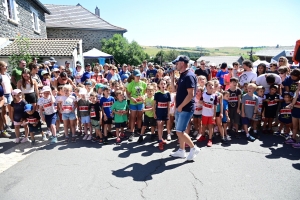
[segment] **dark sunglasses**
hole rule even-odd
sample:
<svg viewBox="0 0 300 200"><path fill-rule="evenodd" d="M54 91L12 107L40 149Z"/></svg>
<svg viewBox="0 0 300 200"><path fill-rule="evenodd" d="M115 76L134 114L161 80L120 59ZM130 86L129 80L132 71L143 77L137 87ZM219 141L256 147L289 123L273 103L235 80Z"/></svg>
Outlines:
<svg viewBox="0 0 300 200"><path fill-rule="evenodd" d="M202 65L206 65L204 64L199 64Z"/></svg>
<svg viewBox="0 0 300 200"><path fill-rule="evenodd" d="M55 73L60 73L60 71L56 71Z"/></svg>
<svg viewBox="0 0 300 200"><path fill-rule="evenodd" d="M279 62L285 62L283 60L279 60Z"/></svg>

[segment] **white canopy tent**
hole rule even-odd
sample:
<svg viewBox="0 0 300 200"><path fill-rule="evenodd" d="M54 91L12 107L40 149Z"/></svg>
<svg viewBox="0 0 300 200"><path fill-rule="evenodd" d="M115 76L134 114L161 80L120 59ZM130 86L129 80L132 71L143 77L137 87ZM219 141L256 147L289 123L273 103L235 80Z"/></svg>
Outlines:
<svg viewBox="0 0 300 200"><path fill-rule="evenodd" d="M270 63L264 60L260 60L258 59L257 61L253 62L253 67L252 71L255 72L257 71L257 66L262 63L266 65L268 69L270 64Z"/></svg>
<svg viewBox="0 0 300 200"><path fill-rule="evenodd" d="M83 52L83 56L85 59L102 58L113 58L113 56L109 54L103 52L95 48L94 48L90 50L84 53Z"/></svg>

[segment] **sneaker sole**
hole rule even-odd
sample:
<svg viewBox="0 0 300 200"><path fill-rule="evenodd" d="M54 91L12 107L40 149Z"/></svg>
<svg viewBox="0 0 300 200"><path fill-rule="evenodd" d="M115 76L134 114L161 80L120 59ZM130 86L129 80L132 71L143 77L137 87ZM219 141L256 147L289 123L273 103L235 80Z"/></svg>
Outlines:
<svg viewBox="0 0 300 200"><path fill-rule="evenodd" d="M197 149L199 150L195 152L193 158L191 159L187 159L187 161L193 161L198 154L200 153L200 149Z"/></svg>

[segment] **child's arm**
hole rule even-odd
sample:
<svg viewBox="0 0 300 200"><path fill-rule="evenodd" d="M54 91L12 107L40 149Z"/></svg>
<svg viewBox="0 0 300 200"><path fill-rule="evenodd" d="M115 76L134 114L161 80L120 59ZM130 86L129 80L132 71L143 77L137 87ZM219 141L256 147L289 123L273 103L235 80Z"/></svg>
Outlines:
<svg viewBox="0 0 300 200"><path fill-rule="evenodd" d="M223 116L223 96L221 93L220 98L220 117L222 120Z"/></svg>
<svg viewBox="0 0 300 200"><path fill-rule="evenodd" d="M226 118L227 118L227 122L230 122L229 113L228 112L228 108L225 112Z"/></svg>
<svg viewBox="0 0 300 200"><path fill-rule="evenodd" d="M258 105L256 105L254 109L253 118L254 120L256 118L258 107Z"/></svg>
<svg viewBox="0 0 300 200"><path fill-rule="evenodd" d="M4 102L4 97L2 97L4 96L0 97L0 108L2 109L3 106L5 101Z"/></svg>
<svg viewBox="0 0 300 200"><path fill-rule="evenodd" d="M155 120L157 118L156 115L156 100L154 100L153 102L153 106L152 108L154 115Z"/></svg>
<svg viewBox="0 0 300 200"><path fill-rule="evenodd" d="M41 113L43 113L42 108L43 110L42 106L43 105L39 106L39 112L42 119L42 121L46 122L45 121L45 116Z"/></svg>
<svg viewBox="0 0 300 200"><path fill-rule="evenodd" d="M213 120L215 120L216 116L216 111L217 105L214 105L214 109Z"/></svg>
<svg viewBox="0 0 300 200"><path fill-rule="evenodd" d="M244 106L245 106L243 102L242 105L241 117L245 117L245 110Z"/></svg>
<svg viewBox="0 0 300 200"><path fill-rule="evenodd" d="M238 95L238 102L237 113L240 114L241 114L241 110L240 106L241 102L241 95Z"/></svg>
<svg viewBox="0 0 300 200"><path fill-rule="evenodd" d="M37 97L39 97L38 83L34 80L33 79L35 94L36 92Z"/></svg>

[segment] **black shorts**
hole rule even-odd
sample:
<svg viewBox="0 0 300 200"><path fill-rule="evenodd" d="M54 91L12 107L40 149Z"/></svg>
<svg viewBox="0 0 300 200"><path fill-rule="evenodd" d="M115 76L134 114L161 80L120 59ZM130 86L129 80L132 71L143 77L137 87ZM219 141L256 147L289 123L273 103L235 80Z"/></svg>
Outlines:
<svg viewBox="0 0 300 200"><path fill-rule="evenodd" d="M122 128L126 127L127 123L126 125L126 122L121 122L123 123L115 123L115 128Z"/></svg>
<svg viewBox="0 0 300 200"><path fill-rule="evenodd" d="M28 94L24 94L26 102L29 104L37 103L37 98L36 93L26 93Z"/></svg>
<svg viewBox="0 0 300 200"><path fill-rule="evenodd" d="M107 118L106 122L105 120L104 122L104 118L102 118L102 123L105 124L112 124L112 118Z"/></svg>
<svg viewBox="0 0 300 200"><path fill-rule="evenodd" d="M149 117L146 115L144 115L144 117L143 126L150 127L155 127L156 125L156 119L155 121L154 117Z"/></svg>
<svg viewBox="0 0 300 200"><path fill-rule="evenodd" d="M216 112L216 117L220 117L220 112Z"/></svg>
<svg viewBox="0 0 300 200"><path fill-rule="evenodd" d="M272 108L274 109L270 108L266 108L265 111L265 118L276 118L277 108Z"/></svg>
<svg viewBox="0 0 300 200"><path fill-rule="evenodd" d="M237 107L231 108L233 107L228 107L228 114L230 119L230 123L236 124L240 124L240 116L237 112Z"/></svg>
<svg viewBox="0 0 300 200"><path fill-rule="evenodd" d="M27 126L29 127L29 132L32 133L40 133L42 130L40 121L36 126L30 126L32 125Z"/></svg>

